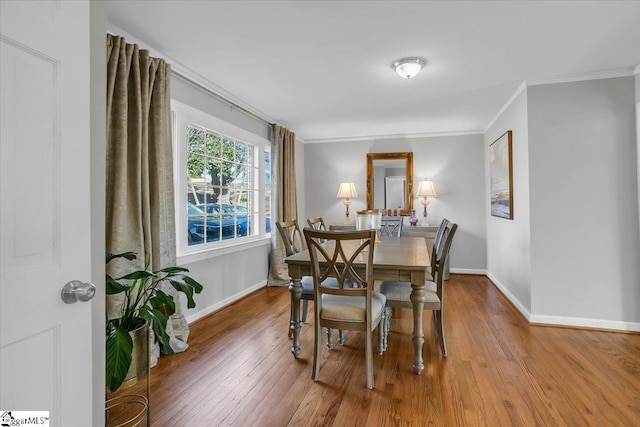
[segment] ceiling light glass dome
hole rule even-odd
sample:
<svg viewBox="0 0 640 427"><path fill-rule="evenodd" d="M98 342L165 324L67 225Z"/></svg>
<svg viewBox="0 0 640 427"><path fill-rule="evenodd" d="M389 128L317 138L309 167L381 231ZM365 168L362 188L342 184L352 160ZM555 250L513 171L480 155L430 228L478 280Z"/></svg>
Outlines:
<svg viewBox="0 0 640 427"><path fill-rule="evenodd" d="M403 58L396 61L392 64L392 67L396 72L399 76L404 78L409 79L417 75L422 69L425 66L426 62L424 59L417 57L406 57L408 58Z"/></svg>

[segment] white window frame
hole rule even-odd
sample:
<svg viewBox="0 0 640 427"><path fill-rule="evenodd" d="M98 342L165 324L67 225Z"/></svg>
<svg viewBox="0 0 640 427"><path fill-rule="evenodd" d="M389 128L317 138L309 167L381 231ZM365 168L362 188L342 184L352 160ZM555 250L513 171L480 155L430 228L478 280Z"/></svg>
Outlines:
<svg viewBox="0 0 640 427"><path fill-rule="evenodd" d="M270 233L266 233L265 226L265 150L270 150L271 146L270 141L264 138L176 100L172 100L171 105L173 130L175 210L176 234L176 247L178 263L187 263L222 255L253 247L270 243ZM190 125L207 128L257 147L258 166L258 195L256 200L259 214L259 220L258 225L261 232L257 235L253 235L190 246L188 245L186 232L187 214L185 207L187 203L187 196L185 190L187 186L187 128Z"/></svg>

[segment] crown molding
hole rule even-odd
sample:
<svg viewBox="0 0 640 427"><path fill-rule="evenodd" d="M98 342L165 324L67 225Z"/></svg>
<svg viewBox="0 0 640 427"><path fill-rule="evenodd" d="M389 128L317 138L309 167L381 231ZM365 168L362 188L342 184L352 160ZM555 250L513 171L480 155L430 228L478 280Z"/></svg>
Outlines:
<svg viewBox="0 0 640 427"><path fill-rule="evenodd" d="M549 84L564 83L613 78L633 76L634 72L630 67L625 69L609 70L600 72L576 74L563 76L555 78L534 80L526 80L527 86L544 85ZM637 66L635 70L639 70Z"/></svg>
<svg viewBox="0 0 640 427"><path fill-rule="evenodd" d="M402 134L365 135L361 136L324 138L303 140L305 144L325 143L344 142L366 141L375 140L402 139L411 139L433 137L458 136L477 135L483 135L483 130L468 130L464 131L453 131L433 132Z"/></svg>
<svg viewBox="0 0 640 427"><path fill-rule="evenodd" d="M527 86L526 80L522 82L511 96L500 109L489 123L487 124L482 133L485 134L488 130L500 117L511 105L520 94L525 90Z"/></svg>

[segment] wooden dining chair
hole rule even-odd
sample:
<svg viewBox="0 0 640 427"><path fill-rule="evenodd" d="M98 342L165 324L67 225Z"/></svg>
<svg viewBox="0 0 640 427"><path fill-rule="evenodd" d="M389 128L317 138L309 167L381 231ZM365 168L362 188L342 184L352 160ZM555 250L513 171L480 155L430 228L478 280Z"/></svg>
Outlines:
<svg viewBox="0 0 640 427"><path fill-rule="evenodd" d="M449 226L450 222L447 218L443 218L437 231L436 232L430 254L430 265L427 270L427 276L426 280L429 281L434 282L434 279L432 273L434 266L434 264L437 259L437 252L440 247L445 229ZM445 276L443 273L443 279Z"/></svg>
<svg viewBox="0 0 640 427"><path fill-rule="evenodd" d="M380 238L389 237L400 237L402 232L403 222L403 217L398 215L399 216L382 216L381 222L381 226L379 234Z"/></svg>
<svg viewBox="0 0 640 427"><path fill-rule="evenodd" d="M369 389L374 388L373 363L373 330L378 327L378 353L382 355L383 349L382 345L384 322L385 295L373 290L373 262L375 246L375 230L367 230L343 232L313 230L306 228L304 232L309 251L314 288L314 355L312 377L315 382L319 377L322 343L322 327L361 331L365 336L365 360L367 383ZM333 277L337 279L338 287L326 286L327 280ZM360 285L351 287L346 285L348 278Z"/></svg>
<svg viewBox="0 0 640 427"><path fill-rule="evenodd" d="M307 221L309 228L317 230L321 230L326 231L327 229L324 221L322 217L319 217L315 218L308 218Z"/></svg>
<svg viewBox="0 0 640 427"><path fill-rule="evenodd" d="M425 297L424 310L433 310L433 318L443 357L447 355L443 320L444 272L445 265L448 259L451 245L458 226L448 221L443 228L438 244L434 246L434 255L432 259L432 274L435 280L425 282ZM388 335L390 327L391 312L393 307L403 307L412 309L412 303L410 299L412 288L410 283L398 281L382 281L378 290L386 296L385 322L383 344L383 349L386 348Z"/></svg>
<svg viewBox="0 0 640 427"><path fill-rule="evenodd" d="M303 251L305 249L304 242L304 237L296 219L289 221L276 222L276 226L283 241L286 255L290 256ZM300 299L302 303L301 318L302 322L307 322L308 301L314 301L313 280L311 276L305 276L301 278L302 292ZM329 348L333 348L332 336L332 332L330 328L327 331L327 344ZM340 344L344 344L344 338L343 331L340 330L338 340ZM331 278L326 284L337 287L337 280ZM292 304L290 316L290 326L293 319L294 310ZM293 333L290 327L287 335L291 338Z"/></svg>

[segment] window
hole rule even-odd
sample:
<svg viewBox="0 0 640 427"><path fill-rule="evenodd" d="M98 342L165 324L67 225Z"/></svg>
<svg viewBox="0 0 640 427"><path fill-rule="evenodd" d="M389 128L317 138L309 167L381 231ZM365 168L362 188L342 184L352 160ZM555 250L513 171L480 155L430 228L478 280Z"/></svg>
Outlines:
<svg viewBox="0 0 640 427"><path fill-rule="evenodd" d="M261 238L270 232L270 203L271 195L270 182L270 144L267 140L186 105L174 101L172 104L176 153L176 232L178 256L228 246Z"/></svg>

